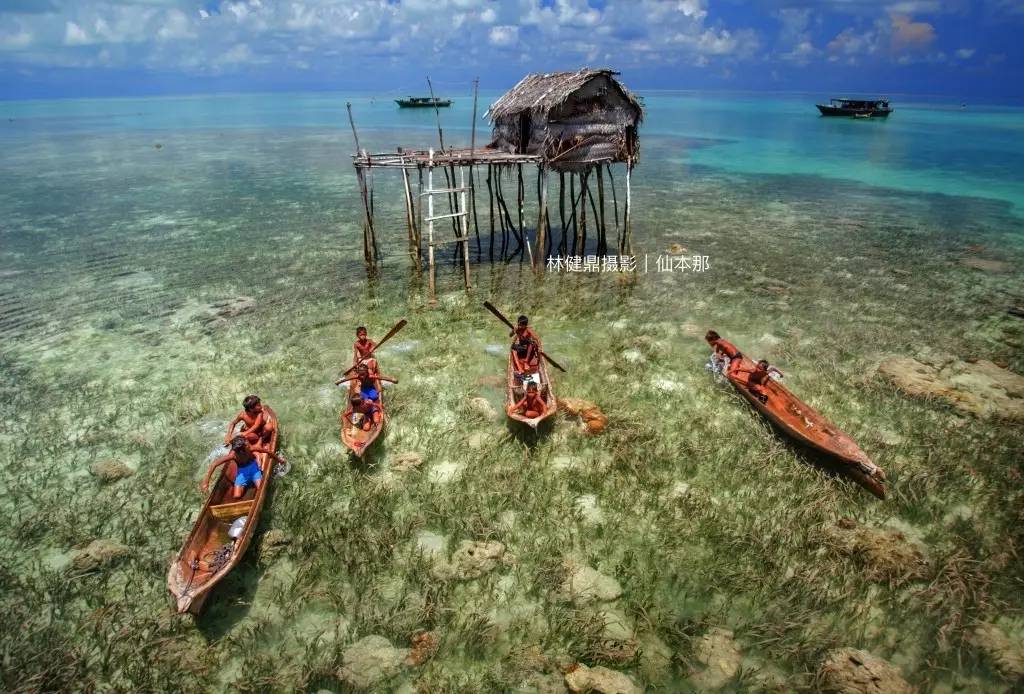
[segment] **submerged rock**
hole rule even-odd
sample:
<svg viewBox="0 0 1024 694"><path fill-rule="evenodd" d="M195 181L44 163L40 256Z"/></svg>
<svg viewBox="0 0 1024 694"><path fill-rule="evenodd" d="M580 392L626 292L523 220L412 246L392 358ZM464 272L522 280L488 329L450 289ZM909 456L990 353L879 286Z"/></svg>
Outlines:
<svg viewBox="0 0 1024 694"><path fill-rule="evenodd" d="M999 672L1008 678L1015 679L1024 678L1024 643L1013 641L1001 628L994 624L983 622L976 625L969 638L970 642L985 654Z"/></svg>
<svg viewBox="0 0 1024 694"><path fill-rule="evenodd" d="M108 539L98 539L93 541L84 549L75 554L71 561L71 565L75 570L84 571L89 571L111 565L130 554L130 549L124 545Z"/></svg>
<svg viewBox="0 0 1024 694"><path fill-rule="evenodd" d="M260 543L259 556L259 561L264 564L272 562L279 556L286 551L292 540L291 536L283 530L277 529L272 529L263 535Z"/></svg>
<svg viewBox="0 0 1024 694"><path fill-rule="evenodd" d="M413 635L411 642L411 649L405 661L405 665L412 667L419 666L434 656L440 645L440 637L437 631L423 631Z"/></svg>
<svg viewBox="0 0 1024 694"><path fill-rule="evenodd" d="M827 527L823 530L825 543L841 553L854 558L861 563L869 579L879 581L893 580L904 581L926 578L928 571L928 563L924 550L898 530L866 527L859 525L851 519L842 519L834 526Z"/></svg>
<svg viewBox="0 0 1024 694"><path fill-rule="evenodd" d="M640 670L647 682L656 682L668 676L671 672L673 652L671 648L653 632L646 632L639 637L638 643L639 651Z"/></svg>
<svg viewBox="0 0 1024 694"><path fill-rule="evenodd" d="M469 399L467 403L468 409L475 414L485 419L492 420L498 418L498 412L486 398L477 396Z"/></svg>
<svg viewBox="0 0 1024 694"><path fill-rule="evenodd" d="M345 650L342 657L343 665L337 674L338 678L357 689L365 689L383 680L392 678L399 673L411 650L393 647L385 637L372 635L363 638Z"/></svg>
<svg viewBox="0 0 1024 694"><path fill-rule="evenodd" d="M608 602L619 598L623 591L621 586L615 578L606 575L587 565L569 559L565 561L566 576L560 588L560 597L579 606L597 602Z"/></svg>
<svg viewBox="0 0 1024 694"><path fill-rule="evenodd" d="M594 692L602 694L641 694L642 689L626 674L600 666L591 668L581 663L576 663L565 675L565 683L571 692Z"/></svg>
<svg viewBox="0 0 1024 694"><path fill-rule="evenodd" d="M913 688L903 679L899 670L888 662L865 651L851 648L842 648L829 653L818 672L818 681L823 691L839 694L912 694Z"/></svg>
<svg viewBox="0 0 1024 694"><path fill-rule="evenodd" d="M993 273L1001 273L1009 271L1013 266L1009 263L1004 261L992 259L975 257L966 257L961 260L962 265L975 269Z"/></svg>
<svg viewBox="0 0 1024 694"><path fill-rule="evenodd" d="M104 483L111 483L131 476L135 474L135 470L122 461L106 460L94 463L90 468L90 473Z"/></svg>
<svg viewBox="0 0 1024 694"><path fill-rule="evenodd" d="M698 661L704 666L703 670L691 676L690 680L699 690L716 690L721 688L734 678L739 670L741 662L741 656L739 648L733 637L733 632L727 629L715 627L706 632L696 644L695 655Z"/></svg>
<svg viewBox="0 0 1024 694"><path fill-rule="evenodd" d="M480 577L493 570L506 559L505 554L505 547L502 543L495 541L474 541L464 540L454 552L449 560L445 561L439 558L435 563L433 572L436 578L446 580L472 580Z"/></svg>
<svg viewBox="0 0 1024 694"><path fill-rule="evenodd" d="M419 468L423 461L422 457L419 453L412 451L401 453L393 457L389 463L391 470L398 472L408 472Z"/></svg>
<svg viewBox="0 0 1024 694"><path fill-rule="evenodd" d="M877 370L892 381L903 391L911 395L938 397L943 398L959 409L977 415L994 415L1024 422L1024 377L986 360L971 363L956 359L950 360L937 360L931 363L907 357L892 357L883 361Z"/></svg>

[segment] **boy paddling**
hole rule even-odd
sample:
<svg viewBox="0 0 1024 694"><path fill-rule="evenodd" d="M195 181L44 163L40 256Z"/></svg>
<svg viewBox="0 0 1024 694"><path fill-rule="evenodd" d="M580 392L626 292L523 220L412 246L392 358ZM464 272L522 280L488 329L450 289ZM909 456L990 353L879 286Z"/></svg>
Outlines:
<svg viewBox="0 0 1024 694"><path fill-rule="evenodd" d="M242 401L243 409L229 424L227 433L223 443L228 444L235 435L235 427L241 422L242 427L238 434L244 437L248 443L253 444L262 441L269 441L273 434L276 424L273 419L265 412L259 397L255 395L249 395Z"/></svg>
<svg viewBox="0 0 1024 694"><path fill-rule="evenodd" d="M365 364L359 364L355 370L355 375L340 379L335 382L336 386L346 382L357 380L359 381L359 390L362 397L374 401L379 400L379 393L377 389L377 381L384 381L397 384L399 380L394 378L380 375L376 368L376 364L374 361L372 372L369 365Z"/></svg>
<svg viewBox="0 0 1024 694"><path fill-rule="evenodd" d="M357 338L354 344L354 354L353 363L357 363L365 359L369 358L373 351L377 348L377 343L369 339L366 326L359 326L356 330L356 334Z"/></svg>

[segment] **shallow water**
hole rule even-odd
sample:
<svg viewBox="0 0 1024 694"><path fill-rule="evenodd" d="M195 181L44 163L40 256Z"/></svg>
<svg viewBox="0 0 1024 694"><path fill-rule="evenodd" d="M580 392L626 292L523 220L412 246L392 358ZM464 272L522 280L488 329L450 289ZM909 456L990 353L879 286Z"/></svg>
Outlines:
<svg viewBox="0 0 1024 694"><path fill-rule="evenodd" d="M902 108L887 123L825 122L802 102L652 94L634 186L636 251L649 272L533 275L525 264L475 264L473 294L462 293L460 271L444 259L438 309L427 309L425 283L408 268L397 181L375 174L385 263L371 279L362 267L359 208L341 97L298 96L3 104L5 155L0 170L0 416L0 489L7 523L0 535L5 688L105 681L122 688L341 688L336 673L349 644L375 633L405 648L416 630L437 629L443 641L434 659L379 686L385 690L412 683L429 691L493 691L526 686L574 661L611 666L647 685L686 689L697 638L714 626L733 630L745 660L736 686L760 690L770 670L784 689L806 687L827 649L854 645L892 661L915 685L998 689L1007 683L966 637L974 621L996 621L1020 633L1020 461L1024 445L1018 424L966 415L941 402L908 398L873 373L883 356L945 354L996 361L1024 373L1024 326L1004 311L1024 298L1024 250L1019 109ZM197 509L202 471L244 395L256 391L279 412L291 474L275 483L260 527L287 531L292 543L274 560L258 561L256 545L195 622L171 617L164 574ZM711 327L783 368L788 385L850 433L889 475L891 499L880 503L846 480L830 476L770 433L738 397L706 373L702 331ZM611 419L606 433L593 437L565 416L536 440L466 406L477 395L500 408L506 330L479 305L488 298L509 314L528 312L553 356L570 371L555 376L558 395L593 399ZM404 316L410 323L380 354L383 371L401 382L385 392L392 421L367 466L347 461L337 437L341 391L329 385L344 368L356 324L378 337ZM842 517L899 530L928 549L928 578L911 582L869 580L862 561L830 552L820 530ZM364 146L433 145L433 114L409 115L365 98L354 101ZM465 540L502 542L508 556L481 577L460 581L435 574L437 552L446 558ZM621 584L620 598L580 606L559 597L568 562L584 562ZM120 541L131 553L108 568L67 579L69 553L98 537ZM706 273L657 273L654 262L672 243L710 259ZM103 486L87 472L91 464L110 458L138 468L134 477ZM467 136L468 106L459 102L445 120L450 138ZM408 450L422 455L418 469L391 471L390 460ZM978 258L1003 262L991 272L964 264Z"/></svg>

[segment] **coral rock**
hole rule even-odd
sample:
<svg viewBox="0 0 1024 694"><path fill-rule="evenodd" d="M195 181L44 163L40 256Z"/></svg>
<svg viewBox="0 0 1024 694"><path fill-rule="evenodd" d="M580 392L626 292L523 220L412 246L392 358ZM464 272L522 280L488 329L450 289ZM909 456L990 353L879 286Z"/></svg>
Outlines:
<svg viewBox="0 0 1024 694"><path fill-rule="evenodd" d="M884 660L876 657L865 651L849 648L844 648L830 652L818 672L818 679L822 691L840 694L912 694L913 688L904 680L896 667Z"/></svg>
<svg viewBox="0 0 1024 694"><path fill-rule="evenodd" d="M877 370L892 381L903 391L911 395L941 397L959 409L977 415L994 415L1024 422L1024 377L986 360L970 363L959 360L938 360L934 363L928 363L907 357L893 357L883 361Z"/></svg>
<svg viewBox="0 0 1024 694"><path fill-rule="evenodd" d="M1003 630L991 623L979 623L974 629L970 637L971 643L977 648L984 652L999 671L1005 676L1012 679L1019 679L1024 678L1024 644L1011 640Z"/></svg>
<svg viewBox="0 0 1024 694"><path fill-rule="evenodd" d="M480 542L467 540L462 542L449 561L438 561L434 567L434 574L436 578L452 580L472 580L480 577L491 571L501 563L505 554L505 547L502 543L495 541Z"/></svg>
<svg viewBox="0 0 1024 694"><path fill-rule="evenodd" d="M72 559L71 565L75 570L84 571L89 571L110 565L130 554L129 548L112 540L98 539L93 541L84 549L78 552Z"/></svg>
<svg viewBox="0 0 1024 694"><path fill-rule="evenodd" d="M601 433L608 426L608 418L595 403L580 398L560 398L558 402L559 408L570 416L579 416L584 422L588 432L593 433Z"/></svg>
<svg viewBox="0 0 1024 694"><path fill-rule="evenodd" d="M358 689L366 689L379 682L397 675L410 654L409 649L394 648L386 638L376 635L372 635L363 638L348 648L343 654L343 665L337 674L339 679Z"/></svg>
<svg viewBox="0 0 1024 694"><path fill-rule="evenodd" d="M259 560L263 563L269 563L285 552L292 539L285 531L278 529L272 529L263 535L260 543Z"/></svg>
<svg viewBox="0 0 1024 694"><path fill-rule="evenodd" d="M412 637L411 642L412 647L408 656L405 660L405 664L412 667L419 666L434 656L440 645L440 635L435 631L424 631L416 634Z"/></svg>
<svg viewBox="0 0 1024 694"><path fill-rule="evenodd" d="M470 411L483 418L492 420L498 418L498 412L485 397L473 397L468 400L467 405Z"/></svg>
<svg viewBox="0 0 1024 694"><path fill-rule="evenodd" d="M571 692L595 692L601 694L641 694L642 690L630 677L623 673L600 666L591 668L583 664L575 664L565 675L565 682Z"/></svg>
<svg viewBox="0 0 1024 694"><path fill-rule="evenodd" d="M869 579L879 581L893 580L904 581L926 578L928 571L928 563L924 550L897 530L859 526L853 519L842 519L834 526L825 528L824 533L825 542L841 553L856 559L863 565Z"/></svg>
<svg viewBox="0 0 1024 694"><path fill-rule="evenodd" d="M423 461L422 457L419 453L410 451L398 454L390 460L390 468L395 471L400 472L407 472L419 468Z"/></svg>
<svg viewBox="0 0 1024 694"><path fill-rule="evenodd" d="M560 592L563 598L577 605L584 605L596 602L606 602L614 600L622 595L622 588L617 580L590 567L568 559L565 564L566 576L562 584Z"/></svg>
<svg viewBox="0 0 1024 694"><path fill-rule="evenodd" d="M131 476L135 474L135 470L123 462L111 460L107 460L94 463L90 468L90 473L105 483L114 482Z"/></svg>
<svg viewBox="0 0 1024 694"><path fill-rule="evenodd" d="M715 690L721 688L734 678L739 670L741 662L741 654L730 630L719 628L712 628L700 638L696 646L695 655L699 662L705 666L702 671L692 676L691 680L700 690Z"/></svg>

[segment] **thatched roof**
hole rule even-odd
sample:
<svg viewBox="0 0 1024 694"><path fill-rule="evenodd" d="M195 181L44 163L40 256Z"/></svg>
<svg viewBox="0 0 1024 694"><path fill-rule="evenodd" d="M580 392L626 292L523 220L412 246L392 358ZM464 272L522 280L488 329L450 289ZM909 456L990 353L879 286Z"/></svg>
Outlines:
<svg viewBox="0 0 1024 694"><path fill-rule="evenodd" d="M608 68L600 69L583 68L573 72L539 73L529 74L491 106L485 114L492 122L508 116L526 112L545 114L564 102L575 92L595 77L604 76L621 91L626 100L637 110L638 120L642 120L644 112L640 101L624 87L614 76L620 74Z"/></svg>

